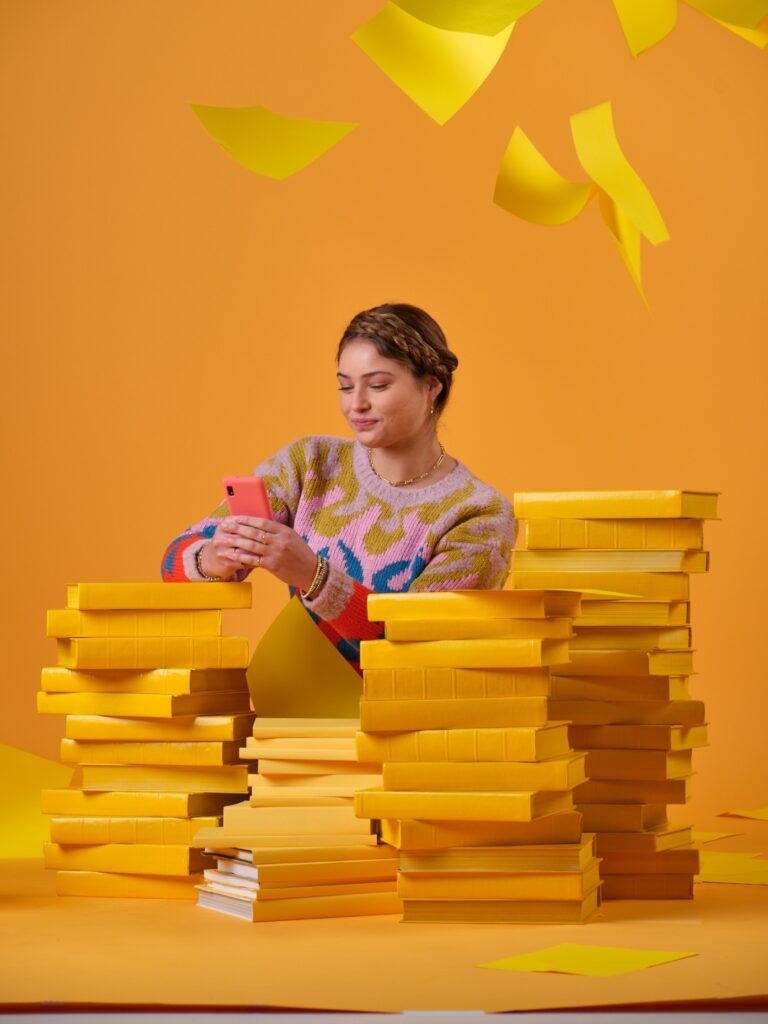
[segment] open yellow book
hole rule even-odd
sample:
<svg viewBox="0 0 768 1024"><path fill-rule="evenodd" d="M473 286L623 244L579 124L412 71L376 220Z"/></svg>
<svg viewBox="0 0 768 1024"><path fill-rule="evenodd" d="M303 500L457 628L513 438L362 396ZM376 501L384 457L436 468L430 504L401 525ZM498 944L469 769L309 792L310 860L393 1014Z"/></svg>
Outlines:
<svg viewBox="0 0 768 1024"><path fill-rule="evenodd" d="M251 583L245 583L132 583L115 583L81 583L67 585L67 607L86 610L214 609L251 608Z"/></svg>
<svg viewBox="0 0 768 1024"><path fill-rule="evenodd" d="M619 518L624 519L655 518L717 519L717 499L720 492L704 492L685 490L639 490L609 491L542 492L516 492L513 496L513 505L516 517L527 520L547 518Z"/></svg>

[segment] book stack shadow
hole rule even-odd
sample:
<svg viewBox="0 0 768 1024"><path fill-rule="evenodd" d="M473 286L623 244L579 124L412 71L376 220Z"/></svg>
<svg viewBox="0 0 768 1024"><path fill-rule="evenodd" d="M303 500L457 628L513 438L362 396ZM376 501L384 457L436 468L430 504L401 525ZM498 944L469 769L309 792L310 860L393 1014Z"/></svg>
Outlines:
<svg viewBox="0 0 768 1024"><path fill-rule="evenodd" d="M57 664L43 669L38 711L66 715L65 736L61 743L61 760L78 766L73 788L42 792L42 812L50 816L50 842L44 845L45 866L56 871L56 889L60 895L194 899L204 860L191 841L198 828L220 824L223 807L247 793L247 768L238 751L253 722L245 672L249 657L245 638L222 635L222 609L251 607L250 584L117 583L71 585L67 589L67 607L47 612L47 635L57 639Z"/></svg>

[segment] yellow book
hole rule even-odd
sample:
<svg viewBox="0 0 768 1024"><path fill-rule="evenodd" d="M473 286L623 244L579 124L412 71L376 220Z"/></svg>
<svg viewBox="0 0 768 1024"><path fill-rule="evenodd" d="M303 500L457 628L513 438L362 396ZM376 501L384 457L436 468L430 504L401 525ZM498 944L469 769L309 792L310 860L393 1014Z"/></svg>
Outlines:
<svg viewBox="0 0 768 1024"><path fill-rule="evenodd" d="M518 846L493 846L400 852L399 863L401 872L414 874L431 873L475 872L479 873L508 872L580 872L589 866L595 857L595 836L586 834L578 842L555 844L529 844Z"/></svg>
<svg viewBox="0 0 768 1024"><path fill-rule="evenodd" d="M102 897L194 900L197 896L196 885L202 882L202 874L193 874L183 877L123 874L96 871L68 870L58 870L56 874L56 891L59 896L87 896Z"/></svg>
<svg viewBox="0 0 768 1024"><path fill-rule="evenodd" d="M356 776L381 773L381 764L356 760L295 760L291 758L281 759L266 758L262 756L258 760L259 773L275 777L287 777L291 776L309 779L313 776L343 775Z"/></svg>
<svg viewBox="0 0 768 1024"><path fill-rule="evenodd" d="M347 761L356 761L355 738L309 737L296 739L284 738L248 739L247 746L241 748L241 756L246 759L258 760L262 758L278 760L330 761L334 762Z"/></svg>
<svg viewBox="0 0 768 1024"><path fill-rule="evenodd" d="M569 730L569 736L573 745L579 749L602 748L624 749L629 755L633 751L642 752L643 750L665 752L670 751L684 753L690 756L691 749L707 745L707 725L688 726L644 724L634 725L620 725L572 726Z"/></svg>
<svg viewBox="0 0 768 1024"><path fill-rule="evenodd" d="M144 721L140 719L93 716L68 716L66 722L66 736L71 739L100 740L121 740L138 742L153 741L233 741L242 739L248 735L251 729L254 716L250 714L230 715L216 715L181 718L170 721Z"/></svg>
<svg viewBox="0 0 768 1024"><path fill-rule="evenodd" d="M291 884L297 883L304 872L311 872L312 880L327 881L335 877L334 872L355 871L357 865L365 872L372 871L371 879L380 870L387 876L396 868L398 855L389 847L384 845L370 845L368 836L363 836L356 844L334 845L325 843L307 846L291 845L261 847L252 845L228 852L220 849L213 850L218 868L243 872L268 872L268 878L274 883L294 870L298 873L290 875ZM381 870L376 866L378 862L382 862ZM363 866L369 864L370 869Z"/></svg>
<svg viewBox="0 0 768 1024"><path fill-rule="evenodd" d="M181 610L247 608L251 607L251 583L161 583L157 582L141 583L122 583L83 583L67 585L67 607L86 610L108 610L127 609L131 610L174 609Z"/></svg>
<svg viewBox="0 0 768 1024"><path fill-rule="evenodd" d="M527 520L524 525L524 547L530 549L560 549L564 548L605 549L695 550L703 548L703 525L701 520L692 518L640 519L589 519L544 518Z"/></svg>
<svg viewBox="0 0 768 1024"><path fill-rule="evenodd" d="M562 791L570 789L587 779L585 768L586 754L573 754L565 758L555 759L539 762L401 762L385 763L383 767L383 788L387 790L426 791L485 792L528 790L547 790Z"/></svg>
<svg viewBox="0 0 768 1024"><path fill-rule="evenodd" d="M305 738L322 737L337 738L354 737L359 727L359 719L330 719L257 717L253 723L252 736L257 739L278 738Z"/></svg>
<svg viewBox="0 0 768 1024"><path fill-rule="evenodd" d="M558 665L555 675L567 676L609 675L613 676L628 675L638 676L645 675L687 675L694 674L692 650L659 651L607 650L571 650L569 663Z"/></svg>
<svg viewBox="0 0 768 1024"><path fill-rule="evenodd" d="M693 726L705 723L705 711L703 702L695 700L678 700L665 702L647 701L612 702L593 700L549 700L549 717L553 720L566 720L576 725L648 724Z"/></svg>
<svg viewBox="0 0 768 1024"><path fill-rule="evenodd" d="M362 731L377 732L464 728L541 726L547 723L547 697L513 697L509 698L486 698L447 700L438 699L393 701L374 701L360 700L360 725Z"/></svg>
<svg viewBox="0 0 768 1024"><path fill-rule="evenodd" d="M513 494L513 504L516 516L521 519L576 518L597 518L601 519L676 518L717 519L716 505L719 492L702 492L686 490L628 490L624 491L520 492Z"/></svg>
<svg viewBox="0 0 768 1024"><path fill-rule="evenodd" d="M357 753L360 760L382 764L386 762L447 761L538 761L550 758L567 756L572 753L568 737L568 726L562 721L553 721L546 725L512 728L426 730L386 735L374 735L361 732L357 737Z"/></svg>
<svg viewBox="0 0 768 1024"><path fill-rule="evenodd" d="M299 793L313 793L331 796L351 796L358 790L382 785L381 771L363 774L356 773L321 775L269 775L260 770L258 774L248 776L253 796L258 792L266 792L287 795L295 791Z"/></svg>
<svg viewBox="0 0 768 1024"><path fill-rule="evenodd" d="M403 904L403 923L473 923L486 922L511 924L524 923L582 923L592 916L600 904L600 889L596 888L582 900L501 900L491 899L471 900L457 899L429 900L425 899L405 900Z"/></svg>
<svg viewBox="0 0 768 1024"><path fill-rule="evenodd" d="M245 637L165 637L93 638L57 639L57 664L64 667L90 669L142 669L172 667L199 669L212 668L246 668L249 662L248 643Z"/></svg>
<svg viewBox="0 0 768 1024"><path fill-rule="evenodd" d="M202 829L197 833L193 842L193 846L217 851L230 850L236 848L243 850L251 849L258 850L260 857L266 850L274 849L278 854L282 863L286 855L286 844L290 843L290 851L308 852L312 859L321 859L320 854L326 849L337 855L340 849L348 848L355 857L361 856L363 851L371 849L381 849L377 845L377 836L371 832L366 834L309 834L295 833L269 836L265 835L255 836L249 833L228 833L222 828Z"/></svg>
<svg viewBox="0 0 768 1024"><path fill-rule="evenodd" d="M353 794L341 796L334 794L325 794L322 790L312 789L293 789L286 793L284 791L272 789L259 789L251 793L250 804L254 807L277 807L344 806L351 806ZM249 782L253 778L249 775Z"/></svg>
<svg viewBox="0 0 768 1024"><path fill-rule="evenodd" d="M666 806L662 804L636 804L606 803L604 804L578 804L577 809L581 814L583 827L586 831L600 833L640 833L651 829L665 826L667 822L667 813Z"/></svg>
<svg viewBox="0 0 768 1024"><path fill-rule="evenodd" d="M429 820L489 821L529 821L541 816L574 809L571 793L535 792L403 792L391 792L373 789L356 793L354 800L355 813L362 818L413 818Z"/></svg>
<svg viewBox="0 0 768 1024"><path fill-rule="evenodd" d="M691 644L691 626L665 627L593 627L579 627L575 635L569 641L570 651L591 650L652 651L660 649L664 650L689 649Z"/></svg>
<svg viewBox="0 0 768 1024"><path fill-rule="evenodd" d="M167 611L163 610L143 611L124 610L108 611L83 611L76 609L56 609L47 611L47 624L46 633L47 637L66 638L155 637L159 636L188 637L221 635L222 613L218 610L187 611L181 610Z"/></svg>
<svg viewBox="0 0 768 1024"><path fill-rule="evenodd" d="M513 564L513 568L505 586L518 590L537 587L549 589L561 588L594 591L621 592L625 597L655 601L689 601L689 576L686 572L616 571L535 571L523 570ZM605 594L600 597L585 592L582 599L582 608L593 599L605 599Z"/></svg>
<svg viewBox="0 0 768 1024"><path fill-rule="evenodd" d="M678 779L691 775L691 750L672 751L660 750L645 750L603 749L588 751L586 757L586 772L589 779L640 780L650 780Z"/></svg>
<svg viewBox="0 0 768 1024"><path fill-rule="evenodd" d="M48 789L41 792L41 810L43 814L66 816L94 816L176 818L192 818L201 816L220 815L226 804L240 799L238 795L205 793L165 792L85 792L79 789L52 790Z"/></svg>
<svg viewBox="0 0 768 1024"><path fill-rule="evenodd" d="M597 856L613 853L628 853L657 852L690 845L692 841L692 830L690 826L682 826L666 823L644 831L630 833L606 832L595 835Z"/></svg>
<svg viewBox="0 0 768 1024"><path fill-rule="evenodd" d="M460 847L493 847L528 846L547 844L575 844L581 841L581 814L572 811L543 816L528 822L474 821L435 821L400 819L381 819L380 824L380 834L383 842L402 851L442 851Z"/></svg>
<svg viewBox="0 0 768 1024"><path fill-rule="evenodd" d="M603 899L690 899L694 898L693 876L684 874L638 874L636 875L615 875L605 876L602 885Z"/></svg>
<svg viewBox="0 0 768 1024"><path fill-rule="evenodd" d="M82 790L89 791L145 792L210 793L246 793L247 789L247 765L232 765L201 767L111 765L82 767Z"/></svg>
<svg viewBox="0 0 768 1024"><path fill-rule="evenodd" d="M402 669L369 669L364 672L363 696L367 700L389 700L466 699L537 696L547 696L550 691L550 668L527 669L406 668Z"/></svg>
<svg viewBox="0 0 768 1024"><path fill-rule="evenodd" d="M188 819L163 817L55 817L51 819L50 837L52 842L66 845L131 844L190 845L195 833L201 828L216 827L220 821L218 816L208 815Z"/></svg>
<svg viewBox="0 0 768 1024"><path fill-rule="evenodd" d="M241 669L210 669L204 670L169 668L144 671L118 670L86 671L69 669L61 667L44 667L41 676L41 690L50 693L139 694L151 694L175 696L239 691L244 693L248 692L246 672Z"/></svg>
<svg viewBox="0 0 768 1024"><path fill-rule="evenodd" d="M64 738L61 742L61 761L83 765L162 765L195 766L233 764L239 761L239 742L196 741L180 742L83 741Z"/></svg>
<svg viewBox="0 0 768 1024"><path fill-rule="evenodd" d="M362 641L360 646L361 658L360 664L362 669L422 667L511 668L533 667L552 664L559 664L569 661L567 640L510 639L491 639L487 640L452 640L396 643L386 640L374 640Z"/></svg>
<svg viewBox="0 0 768 1024"><path fill-rule="evenodd" d="M225 833L260 835L281 835L288 836L294 833L331 835L342 834L370 834L370 822L355 816L353 805L337 806L289 807L254 807L247 801L230 805L224 809L223 828Z"/></svg>
<svg viewBox="0 0 768 1024"><path fill-rule="evenodd" d="M589 550L571 549L541 550L517 550L513 552L513 570L537 572L588 571L702 573L707 572L709 567L709 553L702 551L667 551Z"/></svg>
<svg viewBox="0 0 768 1024"><path fill-rule="evenodd" d="M556 592L548 593L545 588L514 591L479 590L420 592L372 593L367 597L368 620L390 623L394 621L452 620L507 618L544 618L552 616L571 617L579 612L580 594Z"/></svg>
<svg viewBox="0 0 768 1024"><path fill-rule="evenodd" d="M272 921L382 915L401 913L402 903L395 892L381 892L285 899L262 902L249 897L218 893L208 885L201 885L196 887L198 892L198 906L209 908L251 921Z"/></svg>
<svg viewBox="0 0 768 1024"><path fill-rule="evenodd" d="M249 863L229 858L217 858L217 873L224 880L241 878L257 884L261 890L279 890L292 889L300 885L334 885L373 882L395 881L399 863L399 856L390 849L387 857L368 857L355 860L347 859L312 861L305 860L286 863L260 863L257 855L252 858L253 862Z"/></svg>
<svg viewBox="0 0 768 1024"><path fill-rule="evenodd" d="M237 878L215 869L205 869L204 880L210 890L224 894L240 897L244 895L258 902L283 901L287 899L321 897L370 893L397 892L396 880L331 883L321 885L301 884L296 886L275 888L265 888L259 883Z"/></svg>
<svg viewBox="0 0 768 1024"><path fill-rule="evenodd" d="M599 885L600 879L597 860L593 858L592 862L583 870L542 872L528 871L504 873L496 871L482 872L467 871L451 874L434 874L400 871L397 881L397 891L402 899L513 900L581 900Z"/></svg>
<svg viewBox="0 0 768 1024"><path fill-rule="evenodd" d="M585 626L663 626L685 625L689 623L689 601L680 601L589 600L583 602L580 615L573 619L574 628Z"/></svg>
<svg viewBox="0 0 768 1024"><path fill-rule="evenodd" d="M660 702L683 700L689 699L688 678L680 676L602 677L564 677L553 675L551 679L551 696L553 700L589 700L626 702L646 700Z"/></svg>
<svg viewBox="0 0 768 1024"><path fill-rule="evenodd" d="M238 690L233 692L212 691L175 696L163 694L99 693L48 693L40 691L37 695L37 710L41 713L76 715L93 715L111 717L133 717L166 719L215 714L235 714L248 711L250 707L250 697L247 691Z"/></svg>
<svg viewBox="0 0 768 1024"><path fill-rule="evenodd" d="M577 787L573 792L573 799L579 805L594 803L613 803L674 804L687 802L690 796L690 778L660 780L590 780Z"/></svg>
<svg viewBox="0 0 768 1024"><path fill-rule="evenodd" d="M122 844L110 844L91 846L65 846L47 842L43 847L45 867L60 870L77 870L102 871L119 873L184 876L204 870L205 860L201 852L184 845Z"/></svg>
<svg viewBox="0 0 768 1024"><path fill-rule="evenodd" d="M516 619L487 619L445 620L434 619L394 621L386 624L385 635L388 641L416 641L459 640L533 638L562 639L572 636L572 620L567 618Z"/></svg>
<svg viewBox="0 0 768 1024"><path fill-rule="evenodd" d="M601 874L605 875L648 874L697 874L700 869L699 849L690 845L659 851L643 851L639 852L625 851L617 851L605 852L602 857Z"/></svg>

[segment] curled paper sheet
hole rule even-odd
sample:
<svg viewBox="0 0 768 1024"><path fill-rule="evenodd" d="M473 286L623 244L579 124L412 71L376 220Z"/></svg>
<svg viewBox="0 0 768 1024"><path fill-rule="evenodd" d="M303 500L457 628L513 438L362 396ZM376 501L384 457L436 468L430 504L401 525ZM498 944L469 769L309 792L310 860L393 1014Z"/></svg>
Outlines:
<svg viewBox="0 0 768 1024"><path fill-rule="evenodd" d="M212 137L237 161L250 170L274 179L283 180L314 161L358 126L354 123L319 121L288 117L271 112L262 106L237 108L217 107L193 104L192 109Z"/></svg>
<svg viewBox="0 0 768 1024"><path fill-rule="evenodd" d="M434 27L450 31L489 35L495 35L526 13L540 4L543 0L392 0L395 5L421 21Z"/></svg>
<svg viewBox="0 0 768 1024"><path fill-rule="evenodd" d="M536 149L520 128L516 128L504 155L497 179L494 201L509 212L537 224L548 225L565 223L579 214L593 196L597 194L601 214L638 289L645 301L640 270L640 235L656 245L669 239L665 224L650 192L624 156L615 134L610 103L606 102L573 115L570 120L575 149L583 168L592 179L592 183L573 183L560 176Z"/></svg>
<svg viewBox="0 0 768 1024"><path fill-rule="evenodd" d="M633 56L637 56L666 37L675 27L677 20L677 0L613 0L627 42ZM753 44L762 47L768 46L768 0L683 0L687 4Z"/></svg>
<svg viewBox="0 0 768 1024"><path fill-rule="evenodd" d="M474 95L497 64L511 35L513 23L494 35L483 35L443 30L421 21L392 3L388 3L372 18L352 34L352 38L361 48L402 91L438 124L444 124Z"/></svg>
<svg viewBox="0 0 768 1024"><path fill-rule="evenodd" d="M5 744L0 744L0 839L0 858L42 858L43 844L49 839L49 822L40 811L40 795L42 788L68 788L73 774L72 768Z"/></svg>
<svg viewBox="0 0 768 1024"><path fill-rule="evenodd" d="M761 49L768 47L768 17L766 17L753 28L748 28L723 21L719 19L713 19L720 25Z"/></svg>
<svg viewBox="0 0 768 1024"><path fill-rule="evenodd" d="M487 968L520 972L552 972L585 975L595 977L610 977L698 955L693 952L677 952L616 947L605 947L576 944L563 944L478 965Z"/></svg>

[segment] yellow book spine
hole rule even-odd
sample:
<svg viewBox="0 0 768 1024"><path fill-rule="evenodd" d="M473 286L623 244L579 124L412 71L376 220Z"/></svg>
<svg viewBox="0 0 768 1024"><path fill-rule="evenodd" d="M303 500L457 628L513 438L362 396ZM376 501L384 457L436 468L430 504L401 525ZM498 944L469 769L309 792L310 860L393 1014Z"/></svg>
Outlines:
<svg viewBox="0 0 768 1024"><path fill-rule="evenodd" d="M242 833L255 835L290 835L294 833L343 834L370 834L370 823L356 816L352 805L338 806L288 807L255 807L247 801L229 806L224 810L223 827L225 833Z"/></svg>
<svg viewBox="0 0 768 1024"><path fill-rule="evenodd" d="M367 608L369 620L384 622L433 619L442 620L454 620L500 618L541 618L549 616L562 616L571 617L577 613L581 603L579 594L545 593L546 588L528 588L525 592L469 590L461 591L377 593L368 595Z"/></svg>
<svg viewBox="0 0 768 1024"><path fill-rule="evenodd" d="M118 670L87 671L56 667L44 667L41 674L41 690L50 693L74 693L156 695L180 696L239 691L248 692L246 673L242 669L204 670L169 668L144 671Z"/></svg>
<svg viewBox="0 0 768 1024"><path fill-rule="evenodd" d="M607 675L615 676L628 675L636 676L649 675L693 675L693 652L689 650L662 651L604 650L574 650L570 651L570 663L557 666L556 674L564 676L574 676Z"/></svg>
<svg viewBox="0 0 768 1024"><path fill-rule="evenodd" d="M380 786L382 782L381 772L364 774L299 775L269 775L260 770L258 774L249 775L249 782L254 794L259 791L266 791L287 795L294 791L309 793L313 791L336 796L351 796L359 789Z"/></svg>
<svg viewBox="0 0 768 1024"><path fill-rule="evenodd" d="M398 849L418 851L485 846L514 846L550 843L572 844L581 841L582 814L573 811L543 816L531 822L469 821L433 821L410 819L381 819L380 829L382 841Z"/></svg>
<svg viewBox="0 0 768 1024"><path fill-rule="evenodd" d="M97 871L88 871L58 870L56 874L56 895L67 896L87 896L102 897L195 900L197 895L196 885L202 882L202 874L194 874L184 877L120 874Z"/></svg>
<svg viewBox="0 0 768 1024"><path fill-rule="evenodd" d="M413 818L430 820L493 821L529 821L539 816L571 810L574 805L570 793L526 792L485 793L425 792L394 792L370 790L355 794L355 813L361 818Z"/></svg>
<svg viewBox="0 0 768 1024"><path fill-rule="evenodd" d="M251 706L248 691L201 693L177 696L161 694L103 693L48 693L41 691L37 693L37 709L39 713L85 716L94 715L120 718L127 717L169 719L194 715L247 712Z"/></svg>
<svg viewBox="0 0 768 1024"><path fill-rule="evenodd" d="M590 780L575 789L573 793L574 799L578 804L611 803L677 804L687 802L690 797L691 789L689 778L666 780Z"/></svg>
<svg viewBox="0 0 768 1024"><path fill-rule="evenodd" d="M273 738L290 738L294 739L313 738L342 739L354 737L359 725L359 718L351 719L310 719L272 718L259 716L253 723L252 738L262 739Z"/></svg>
<svg viewBox="0 0 768 1024"><path fill-rule="evenodd" d="M222 615L220 610L184 611L136 611L128 610L106 611L83 611L76 609L54 609L47 612L46 636L58 638L109 638L169 636L173 637L221 636Z"/></svg>
<svg viewBox="0 0 768 1024"><path fill-rule="evenodd" d="M312 745L311 741L304 746L283 745L282 740L253 740L245 747L241 747L241 757L248 759L298 760L313 761L327 761L331 762L356 761L354 739L349 747L341 747Z"/></svg>
<svg viewBox="0 0 768 1024"><path fill-rule="evenodd" d="M495 873L546 872L579 872L590 866L594 866L596 844L594 835L584 835L579 842L568 844L543 844L531 843L523 845L479 846L468 848L447 848L438 850L402 851L399 856L399 867L402 872L418 875L453 874L460 872L487 874Z"/></svg>
<svg viewBox="0 0 768 1024"><path fill-rule="evenodd" d="M489 698L446 700L437 699L394 701L360 701L360 716L361 730L370 732L465 728L541 726L547 723L547 699L543 697L515 697L511 698Z"/></svg>
<svg viewBox="0 0 768 1024"><path fill-rule="evenodd" d="M685 726L664 724L625 724L623 725L574 725L569 728L569 735L573 744L580 749L601 748L616 749L623 755L631 757L644 751L665 752L669 751L680 752L689 756L691 749L707 745L708 735L706 725Z"/></svg>
<svg viewBox="0 0 768 1024"><path fill-rule="evenodd" d="M555 518L641 519L646 518L716 518L717 492L703 492L667 489L662 490L545 492L518 492L513 495L513 504L516 517L525 520Z"/></svg>
<svg viewBox="0 0 768 1024"><path fill-rule="evenodd" d="M175 610L250 608L251 604L251 583L245 583L157 583L121 583L87 583L71 584L67 586L67 607L85 610Z"/></svg>
<svg viewBox="0 0 768 1024"><path fill-rule="evenodd" d="M456 640L464 641L483 639L568 639L572 634L572 622L571 618L509 619L494 619L394 621L386 625L385 635L387 640L397 642Z"/></svg>
<svg viewBox="0 0 768 1024"><path fill-rule="evenodd" d="M662 626L685 625L689 623L689 601L612 601L590 600L583 602L581 614L573 620L574 628L585 626Z"/></svg>
<svg viewBox="0 0 768 1024"><path fill-rule="evenodd" d="M513 552L513 569L521 571L581 571L611 571L682 572L691 573L708 571L709 554L703 551L645 551L578 549L539 549L535 550L517 550Z"/></svg>
<svg viewBox="0 0 768 1024"><path fill-rule="evenodd" d="M310 849L312 858L329 850L337 857L338 851L347 848L355 857L380 849L377 837L373 832L362 834L315 834L290 833L290 835L261 835L255 836L251 833L227 833L223 828L202 830L196 835L194 843L195 847L222 851L236 848L251 849L260 853L264 851L277 851L282 858L287 848L291 854L298 850Z"/></svg>
<svg viewBox="0 0 768 1024"><path fill-rule="evenodd" d="M248 900L253 921L275 921L400 914L403 908L402 902L395 891L338 895L265 901ZM208 885L197 886L199 906L212 905L205 900L215 896L217 892Z"/></svg>
<svg viewBox="0 0 768 1024"><path fill-rule="evenodd" d="M204 871L204 880L210 888L221 893L240 896L246 895L260 903L277 901L281 903L286 900L302 898L345 896L359 894L384 893L396 893L397 885L395 880L320 884L302 884L297 886L272 889L257 888L245 885L212 869Z"/></svg>
<svg viewBox="0 0 768 1024"><path fill-rule="evenodd" d="M592 700L551 700L549 704L550 720L569 721L574 725L642 724L681 725L689 726L705 724L705 711L703 702L695 700L684 700L664 702L649 701L615 702Z"/></svg>
<svg viewBox="0 0 768 1024"><path fill-rule="evenodd" d="M514 565L506 585L515 589L540 588L580 588L620 593L630 598L663 601L689 601L689 576L684 572L665 572L585 571L536 571L522 570ZM582 607L590 602L588 593L582 603Z"/></svg>
<svg viewBox="0 0 768 1024"><path fill-rule="evenodd" d="M126 844L190 845L198 829L216 827L220 822L219 816L201 816L188 819L160 817L55 817L51 819L50 839L54 843L69 845Z"/></svg>
<svg viewBox="0 0 768 1024"><path fill-rule="evenodd" d="M143 669L169 667L192 668L246 668L249 662L248 643L244 637L142 637L113 638L82 638L57 640L57 661L62 667L92 669Z"/></svg>
<svg viewBox="0 0 768 1024"><path fill-rule="evenodd" d="M147 765L199 766L232 764L239 762L239 742L194 741L190 742L180 742L82 741L65 738L61 739L61 761L83 765L108 765L112 764Z"/></svg>
<svg viewBox="0 0 768 1024"><path fill-rule="evenodd" d="M310 761L287 759L283 760L260 757L258 764L259 773L280 778L304 776L308 781L304 784L310 784L312 777L326 777L330 775L347 775L356 780L359 776L369 774L380 774L380 764L357 761L336 761L320 760Z"/></svg>
<svg viewBox="0 0 768 1024"><path fill-rule="evenodd" d="M121 845L109 844L94 846L65 846L47 842L44 846L44 862L46 868L66 870L86 870L122 873L183 876L204 870L205 860L200 851L181 845L151 845L147 844Z"/></svg>
<svg viewBox="0 0 768 1024"><path fill-rule="evenodd" d="M190 794L178 792L85 792L79 789L47 790L41 791L41 810L43 814L60 816L87 817L91 816L187 818L201 816L220 815L224 805L239 797L219 794Z"/></svg>
<svg viewBox="0 0 768 1024"><path fill-rule="evenodd" d="M202 767L131 766L115 765L111 766L83 766L82 771L82 787L85 792L94 791L141 792L146 793L159 792L196 793L247 793L247 765L237 765Z"/></svg>
<svg viewBox="0 0 768 1024"><path fill-rule="evenodd" d="M692 519L671 518L667 519L531 519L525 523L525 547L529 549L550 548L656 550L694 550L703 548L703 525L700 520Z"/></svg>
<svg viewBox="0 0 768 1024"><path fill-rule="evenodd" d="M362 641L361 646L361 668L453 667L482 668L521 668L564 663L568 661L568 642L563 640L518 639L454 640L396 643L386 640Z"/></svg>
<svg viewBox="0 0 768 1024"><path fill-rule="evenodd" d="M585 761L587 755L575 754L567 758L538 762L441 762L385 763L383 769L383 788L387 790L426 791L485 792L524 790L542 790L565 791L587 780Z"/></svg>
<svg viewBox="0 0 768 1024"><path fill-rule="evenodd" d="M689 649L691 644L691 630L690 626L672 627L580 627L575 635L569 639L569 650L623 650L651 652L655 649Z"/></svg>
<svg viewBox="0 0 768 1024"><path fill-rule="evenodd" d="M477 874L467 871L460 874L428 875L401 872L398 876L397 885L398 893L402 899L513 900L581 900L600 883L598 868L595 862L582 871L498 873Z"/></svg>
<svg viewBox="0 0 768 1024"><path fill-rule="evenodd" d="M357 755L359 760L378 763L402 761L414 762L419 761L537 761L549 757L562 756L571 753L566 725L562 721L538 727L427 730L377 735L360 732L357 736Z"/></svg>
<svg viewBox="0 0 768 1024"><path fill-rule="evenodd" d="M404 668L400 669L370 669L365 671L363 695L366 700L411 700L500 698L507 697L546 696L550 691L550 672L549 668L516 669Z"/></svg>
<svg viewBox="0 0 768 1024"><path fill-rule="evenodd" d="M250 731L254 718L254 714L212 714L166 721L159 721L103 716L67 716L65 731L68 738L83 740L122 740L135 742L232 741L246 737Z"/></svg>
<svg viewBox="0 0 768 1024"><path fill-rule="evenodd" d="M554 675L551 678L551 696L553 700L588 700L628 702L646 700L660 702L684 700L690 697L687 677L671 676L625 677L562 677Z"/></svg>
<svg viewBox="0 0 768 1024"><path fill-rule="evenodd" d="M691 751L668 752L663 750L591 750L587 752L586 765L588 779L637 780L649 779L654 780L677 779L691 775Z"/></svg>
<svg viewBox="0 0 768 1024"><path fill-rule="evenodd" d="M259 865L257 871L259 886L279 889L285 886L294 886L302 884L340 884L358 882L395 881L399 863L398 855L390 850L390 856L386 858L335 861Z"/></svg>

